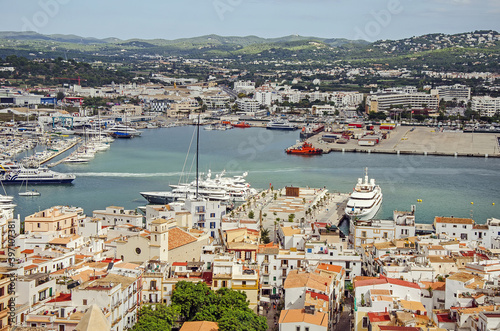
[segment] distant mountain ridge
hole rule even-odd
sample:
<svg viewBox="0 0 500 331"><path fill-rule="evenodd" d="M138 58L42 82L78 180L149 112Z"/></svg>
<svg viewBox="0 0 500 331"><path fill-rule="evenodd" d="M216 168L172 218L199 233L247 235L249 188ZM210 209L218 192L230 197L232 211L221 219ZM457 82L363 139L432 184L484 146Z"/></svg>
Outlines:
<svg viewBox="0 0 500 331"><path fill-rule="evenodd" d="M280 60L291 60L299 64L313 61L324 64L340 61L361 66L373 63L382 63L387 66L398 67L405 66L412 62L411 66L416 69L429 66L436 70L476 70L500 72L500 33L492 30L480 30L450 35L441 33L436 33L395 40L380 40L373 42L340 38L324 38L309 36L292 35L275 38L264 38L252 35L248 36L220 36L215 34L170 40L162 39L130 39L124 40L112 37L102 39L60 34L46 35L35 32L24 32L8 31L0 32L0 58L13 55L29 58L71 58L79 61L136 62L146 59L178 56L194 59L232 59L246 63L273 62Z"/></svg>
<svg viewBox="0 0 500 331"><path fill-rule="evenodd" d="M112 37L101 39L90 37L83 37L70 34L71 35L58 34L46 35L31 31L24 32L10 31L0 31L0 39L31 40L38 40L53 41L67 43L96 44L107 43L113 43L117 44L138 42L147 43L154 45L164 45L177 44L186 42L196 44L235 44L243 46L266 43L276 43L307 40L323 42L330 45L335 46L341 45L347 43L369 44L369 42L362 40L350 40L343 38L321 38L309 36L292 35L275 38L264 38L252 35L248 36L222 36L214 34L188 38L181 38L169 40L167 39L145 39L135 38L124 40L118 38Z"/></svg>

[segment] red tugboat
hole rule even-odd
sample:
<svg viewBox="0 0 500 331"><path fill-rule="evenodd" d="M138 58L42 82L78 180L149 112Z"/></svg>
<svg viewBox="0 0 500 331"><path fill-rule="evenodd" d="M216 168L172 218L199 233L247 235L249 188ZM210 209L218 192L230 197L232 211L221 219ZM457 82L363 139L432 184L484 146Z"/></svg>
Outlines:
<svg viewBox="0 0 500 331"><path fill-rule="evenodd" d="M248 128L252 126L250 124L243 121L244 122L239 122L231 125L234 127L241 128Z"/></svg>
<svg viewBox="0 0 500 331"><path fill-rule="evenodd" d="M290 148L286 149L286 153L288 154L307 155L319 155L323 154L323 150L318 148L313 147L312 144L308 143L309 142L304 142L302 146L295 148Z"/></svg>

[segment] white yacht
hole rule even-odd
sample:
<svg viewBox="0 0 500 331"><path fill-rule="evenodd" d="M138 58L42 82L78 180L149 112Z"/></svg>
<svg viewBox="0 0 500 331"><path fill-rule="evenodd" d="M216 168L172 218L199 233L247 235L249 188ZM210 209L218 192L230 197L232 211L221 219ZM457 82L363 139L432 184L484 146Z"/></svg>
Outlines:
<svg viewBox="0 0 500 331"><path fill-rule="evenodd" d="M225 172L216 175L214 179L211 178L211 172L209 171L205 178L200 178L198 182L198 196L209 201L219 201L228 203L245 201L249 197L257 193L257 189L251 188L244 178L248 174L246 173L240 176L235 176L231 178L227 177L223 177ZM157 192L141 192L141 195L151 203L169 203L173 201L194 197L196 194L196 181L175 185L170 185L173 191Z"/></svg>
<svg viewBox="0 0 500 331"><path fill-rule="evenodd" d="M376 185L374 179L369 180L366 167L365 172L364 182L362 178L358 178L358 181L348 201L344 212L352 219L365 220L369 220L373 218L379 210L382 203L382 199L383 197L380 186Z"/></svg>
<svg viewBox="0 0 500 331"><path fill-rule="evenodd" d="M266 129L275 130L279 130L292 131L298 129L298 127L294 124L289 123L287 120L275 119L277 120L272 120L266 125Z"/></svg>
<svg viewBox="0 0 500 331"><path fill-rule="evenodd" d="M123 124L117 124L104 131L107 133L116 138L129 138L141 136L142 132L137 130L136 129Z"/></svg>

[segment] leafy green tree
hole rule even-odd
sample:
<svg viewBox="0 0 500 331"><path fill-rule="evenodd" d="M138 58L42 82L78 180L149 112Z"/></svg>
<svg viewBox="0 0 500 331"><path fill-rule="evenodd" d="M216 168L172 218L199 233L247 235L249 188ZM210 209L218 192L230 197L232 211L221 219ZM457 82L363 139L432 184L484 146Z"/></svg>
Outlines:
<svg viewBox="0 0 500 331"><path fill-rule="evenodd" d="M132 329L132 331L158 331L171 330L178 318L179 314L179 308L176 306L168 306L165 304L159 304L154 306L148 305L143 306L140 310L138 314L138 320Z"/></svg>
<svg viewBox="0 0 500 331"><path fill-rule="evenodd" d="M248 216L249 219L253 219L255 216L254 212L255 211L251 210L248 215Z"/></svg>
<svg viewBox="0 0 500 331"><path fill-rule="evenodd" d="M261 232L261 241L263 244L267 244L271 242L270 238L269 237L270 232L269 229L262 229Z"/></svg>
<svg viewBox="0 0 500 331"><path fill-rule="evenodd" d="M195 283L182 281L177 283L171 298L172 304L180 308L180 316L182 320L187 321L193 320L200 307L209 306L214 300L214 292L203 282Z"/></svg>
<svg viewBox="0 0 500 331"><path fill-rule="evenodd" d="M238 330L261 331L267 330L267 325L266 318L255 314L249 307L249 304L245 293L226 288L222 288L214 292L204 283L194 283L182 281L177 284L172 296L172 306L180 311L180 316L183 321L210 321L217 322L221 331L234 331Z"/></svg>

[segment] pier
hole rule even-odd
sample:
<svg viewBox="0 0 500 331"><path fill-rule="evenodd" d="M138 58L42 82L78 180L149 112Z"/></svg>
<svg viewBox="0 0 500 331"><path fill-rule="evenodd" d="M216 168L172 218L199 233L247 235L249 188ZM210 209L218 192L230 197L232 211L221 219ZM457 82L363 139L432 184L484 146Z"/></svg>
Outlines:
<svg viewBox="0 0 500 331"><path fill-rule="evenodd" d="M49 161L67 151L75 146L82 141L82 138L79 138L73 142L63 149L56 152L54 154L47 158L41 161L40 164L43 164ZM63 159L62 159L58 161L47 165L48 168L53 167L63 162L65 160Z"/></svg>
<svg viewBox="0 0 500 331"><path fill-rule="evenodd" d="M441 156L464 157L500 158L500 135L493 133L482 133L478 134L461 132L441 132L439 128L427 127L418 127L412 128L405 126L400 126L388 132L387 139L382 139L376 146L358 146L358 140L352 138L344 144L340 144L335 142L326 142L322 140L322 132L306 140L316 148L322 148L324 155L332 152L367 153L373 153L403 155ZM296 144L293 146L298 146L301 144Z"/></svg>

